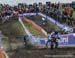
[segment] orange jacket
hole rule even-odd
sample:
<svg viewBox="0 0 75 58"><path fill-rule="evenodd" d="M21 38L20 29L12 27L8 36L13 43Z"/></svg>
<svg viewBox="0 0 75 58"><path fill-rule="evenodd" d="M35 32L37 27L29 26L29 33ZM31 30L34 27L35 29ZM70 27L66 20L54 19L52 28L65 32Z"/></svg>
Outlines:
<svg viewBox="0 0 75 58"><path fill-rule="evenodd" d="M1 49L0 50L0 58L6 58L4 51Z"/></svg>

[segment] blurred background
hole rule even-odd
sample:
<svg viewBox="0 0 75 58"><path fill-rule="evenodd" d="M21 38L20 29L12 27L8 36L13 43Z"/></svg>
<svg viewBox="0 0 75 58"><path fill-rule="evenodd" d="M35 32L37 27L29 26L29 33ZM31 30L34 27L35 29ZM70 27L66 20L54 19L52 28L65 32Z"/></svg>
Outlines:
<svg viewBox="0 0 75 58"><path fill-rule="evenodd" d="M51 1L53 3L59 3L57 2L64 3L71 3L73 1L75 1L75 0L0 0L0 3L4 4L8 4L7 3L11 5L15 5L19 3L23 3L32 4L36 2L39 3L37 2L42 2L44 5L46 1ZM15 3L12 3L13 2Z"/></svg>

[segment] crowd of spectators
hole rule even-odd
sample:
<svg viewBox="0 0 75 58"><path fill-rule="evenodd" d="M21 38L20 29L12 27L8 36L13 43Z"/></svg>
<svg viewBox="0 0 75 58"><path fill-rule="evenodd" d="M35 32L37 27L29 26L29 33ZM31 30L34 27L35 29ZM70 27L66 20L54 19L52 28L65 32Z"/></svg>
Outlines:
<svg viewBox="0 0 75 58"><path fill-rule="evenodd" d="M19 4L15 6L11 6L7 4L6 5L0 4L0 22L6 18L4 17L8 18L9 15L13 15L14 13L14 11L20 14L25 13L34 12L38 13L36 12L41 12L49 16L62 23L65 23L72 26L75 24L75 18L73 17L73 13L75 9L73 8L71 4L67 3L69 4L63 4L57 3L59 4L54 3L46 2L46 4L42 4L40 1L38 5L37 3L29 4L29 5L25 3L19 3ZM73 2L73 4L74 4L74 3ZM71 6L70 7L70 5L71 5Z"/></svg>
<svg viewBox="0 0 75 58"><path fill-rule="evenodd" d="M44 13L49 16L62 23L64 23L71 26L74 26L75 22L75 18L73 16L73 12L75 12L75 9L70 6L70 4L61 4L63 5L59 4L61 3L55 4L48 3L50 4L47 3L45 8L43 9L42 13Z"/></svg>
<svg viewBox="0 0 75 58"><path fill-rule="evenodd" d="M7 5L0 4L0 22L5 21L6 18L7 20L8 16L10 16L12 13L12 9L13 11L12 7L7 4Z"/></svg>

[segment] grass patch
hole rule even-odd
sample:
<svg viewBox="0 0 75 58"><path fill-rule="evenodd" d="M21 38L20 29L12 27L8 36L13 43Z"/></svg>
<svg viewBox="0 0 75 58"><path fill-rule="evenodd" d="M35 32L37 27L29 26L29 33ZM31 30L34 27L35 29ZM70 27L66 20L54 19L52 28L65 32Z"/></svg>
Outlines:
<svg viewBox="0 0 75 58"><path fill-rule="evenodd" d="M60 30L62 29L58 26L57 26L51 22L48 21L47 25L54 28L54 30L57 30L55 31Z"/></svg>
<svg viewBox="0 0 75 58"><path fill-rule="evenodd" d="M25 35L24 29L23 28L21 24L17 21L13 24L12 25L12 29L14 32L11 32L18 37L20 37L24 35ZM16 31L14 31L14 30L15 30Z"/></svg>
<svg viewBox="0 0 75 58"><path fill-rule="evenodd" d="M23 22L24 24L30 32L32 35L37 36L44 36L42 35L41 35L39 31L38 31L31 25L26 22Z"/></svg>
<svg viewBox="0 0 75 58"><path fill-rule="evenodd" d="M54 30L60 30L62 29L58 26L49 21L47 21L47 26L43 27L45 26L42 26L42 17L40 16L28 16L26 17L32 20L37 24L43 28L46 32L48 32L50 28L54 28Z"/></svg>
<svg viewBox="0 0 75 58"><path fill-rule="evenodd" d="M23 43L21 38L23 38L21 37L25 35L25 32L22 26L19 21L15 19L10 19L12 20L9 20L2 24L0 24L0 30L2 31L3 37L2 41L4 49L5 50L7 51L14 50L15 47L15 49L18 48L18 46L23 46Z"/></svg>
<svg viewBox="0 0 75 58"><path fill-rule="evenodd" d="M3 34L10 38L16 37L14 38L21 38L24 34L25 36L25 34L24 30L22 26L19 22L19 21L15 19L16 20L13 19L11 20L10 20L0 25L0 30L1 30Z"/></svg>
<svg viewBox="0 0 75 58"><path fill-rule="evenodd" d="M8 44L8 37L4 35L3 34L2 42L3 40L3 44Z"/></svg>
<svg viewBox="0 0 75 58"><path fill-rule="evenodd" d="M73 17L75 18L75 10L73 13Z"/></svg>

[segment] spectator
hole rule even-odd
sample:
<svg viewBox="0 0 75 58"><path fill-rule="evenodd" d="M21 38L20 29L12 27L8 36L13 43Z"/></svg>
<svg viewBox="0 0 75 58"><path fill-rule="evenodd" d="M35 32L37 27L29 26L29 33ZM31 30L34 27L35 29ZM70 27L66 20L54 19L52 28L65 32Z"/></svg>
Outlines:
<svg viewBox="0 0 75 58"><path fill-rule="evenodd" d="M26 47L27 45L27 36L26 34L23 38L24 44Z"/></svg>
<svg viewBox="0 0 75 58"><path fill-rule="evenodd" d="M45 27L47 23L47 20L44 18L42 18L42 22L43 21L42 23Z"/></svg>
<svg viewBox="0 0 75 58"><path fill-rule="evenodd" d="M64 34L69 34L67 33L71 32L70 28L69 28L65 26L64 28L63 26L62 32L63 30Z"/></svg>

